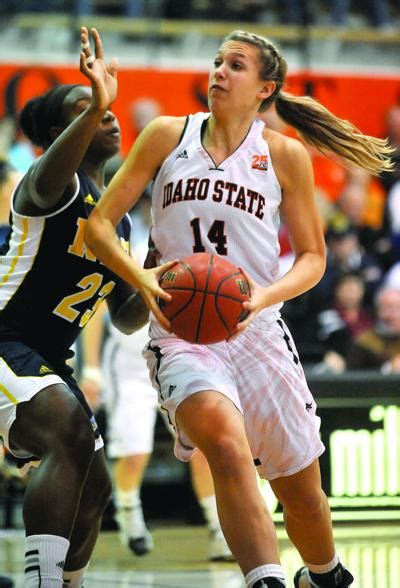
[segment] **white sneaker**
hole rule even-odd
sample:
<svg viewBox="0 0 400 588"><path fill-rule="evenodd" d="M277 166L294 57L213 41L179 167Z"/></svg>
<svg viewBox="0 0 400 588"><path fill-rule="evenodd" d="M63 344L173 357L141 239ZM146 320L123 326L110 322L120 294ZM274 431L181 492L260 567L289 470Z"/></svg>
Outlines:
<svg viewBox="0 0 400 588"><path fill-rule="evenodd" d="M210 530L210 557L211 561L236 561L226 541L221 529Z"/></svg>
<svg viewBox="0 0 400 588"><path fill-rule="evenodd" d="M116 515L116 520L119 526L120 536L121 543L127 547L137 555L139 556L147 554L153 549L154 545L153 539L145 523L141 503L136 506L131 508L118 508Z"/></svg>

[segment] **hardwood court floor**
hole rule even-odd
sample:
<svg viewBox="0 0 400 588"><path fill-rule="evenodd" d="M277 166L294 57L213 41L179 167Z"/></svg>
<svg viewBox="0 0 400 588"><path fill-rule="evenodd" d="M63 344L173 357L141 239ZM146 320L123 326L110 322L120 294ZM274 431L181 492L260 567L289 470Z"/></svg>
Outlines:
<svg viewBox="0 0 400 588"><path fill-rule="evenodd" d="M236 563L213 563L208 560L208 540L206 528L198 526L156 526L153 522L152 531L155 543L154 552L138 559L126 549L120 546L117 533L113 531L102 532L95 551L85 585L86 588L216 588L244 588L242 576ZM396 525L361 525L336 524L335 531L338 552L356 577L352 588L400 588L400 528ZM22 588L21 573L23 565L23 534L21 530L13 531L0 531L0 573L9 575L14 578L17 588ZM278 526L282 561L288 580L288 586L292 586L292 578L301 563L297 553L288 541L284 530Z"/></svg>

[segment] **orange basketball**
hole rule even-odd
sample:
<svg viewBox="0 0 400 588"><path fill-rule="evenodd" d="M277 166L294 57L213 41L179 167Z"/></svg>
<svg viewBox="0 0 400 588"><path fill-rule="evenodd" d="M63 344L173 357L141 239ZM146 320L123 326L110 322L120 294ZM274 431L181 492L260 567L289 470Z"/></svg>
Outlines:
<svg viewBox="0 0 400 588"><path fill-rule="evenodd" d="M160 280L161 287L173 297L171 301L160 300L160 307L165 316L170 320L174 333L179 337L193 343L206 344L214 343L225 340L232 334L237 323L244 319L247 314L242 307L242 303L250 299L250 287L244 275L237 267L227 260L221 257L206 253L197 253L180 261L163 275Z"/></svg>

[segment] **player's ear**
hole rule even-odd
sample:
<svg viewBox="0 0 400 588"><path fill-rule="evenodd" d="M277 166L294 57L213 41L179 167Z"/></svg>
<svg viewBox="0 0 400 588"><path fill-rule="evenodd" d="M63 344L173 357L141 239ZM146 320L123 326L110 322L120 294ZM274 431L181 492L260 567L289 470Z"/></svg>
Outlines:
<svg viewBox="0 0 400 588"><path fill-rule="evenodd" d="M258 92L258 96L257 97L262 100L264 100L268 98L268 97L272 95L276 88L276 82L272 80L268 80L263 82Z"/></svg>

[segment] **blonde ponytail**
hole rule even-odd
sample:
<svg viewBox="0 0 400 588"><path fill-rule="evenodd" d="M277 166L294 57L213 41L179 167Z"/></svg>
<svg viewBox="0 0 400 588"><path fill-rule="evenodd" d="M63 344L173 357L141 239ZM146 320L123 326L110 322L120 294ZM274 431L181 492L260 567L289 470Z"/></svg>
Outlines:
<svg viewBox="0 0 400 588"><path fill-rule="evenodd" d="M375 176L384 171L389 171L393 169L393 164L390 157L394 150L390 145L387 139L381 139L363 134L350 122L336 116L316 100L307 96L297 97L281 90L275 101L276 110L281 118L296 129L306 142L315 147L324 154L334 153L366 170Z"/></svg>

